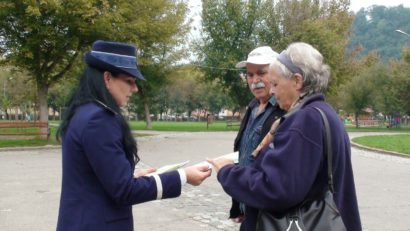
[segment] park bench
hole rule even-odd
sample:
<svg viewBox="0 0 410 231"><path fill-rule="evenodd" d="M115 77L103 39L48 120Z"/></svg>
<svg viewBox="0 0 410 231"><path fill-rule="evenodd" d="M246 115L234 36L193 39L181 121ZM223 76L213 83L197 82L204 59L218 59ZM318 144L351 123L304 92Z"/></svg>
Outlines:
<svg viewBox="0 0 410 231"><path fill-rule="evenodd" d="M369 119L365 120L358 120L358 122L359 126L364 127L378 127L383 125L383 122L379 120Z"/></svg>
<svg viewBox="0 0 410 231"><path fill-rule="evenodd" d="M47 137L49 140L50 132L49 126L47 122L40 122L36 121L32 122L28 121L8 121L6 122L0 122L0 136L38 136Z"/></svg>
<svg viewBox="0 0 410 231"><path fill-rule="evenodd" d="M230 119L231 120L226 120L226 125L227 129L229 127L240 126L241 121L240 120Z"/></svg>

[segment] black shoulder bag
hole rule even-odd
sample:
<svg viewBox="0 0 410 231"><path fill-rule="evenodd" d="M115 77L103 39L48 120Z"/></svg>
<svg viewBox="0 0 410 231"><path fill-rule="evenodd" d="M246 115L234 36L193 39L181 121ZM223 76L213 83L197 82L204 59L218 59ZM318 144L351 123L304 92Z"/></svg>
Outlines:
<svg viewBox="0 0 410 231"><path fill-rule="evenodd" d="M326 136L326 141L324 146L325 154L327 155L328 177L328 188L320 199L306 199L300 204L283 215L275 215L266 211L259 210L256 229L258 231L345 231L346 229L339 212L335 204L333 197L334 189L333 185L332 164L332 155L331 136L329 124L326 116L321 109L315 107L320 113L324 123Z"/></svg>

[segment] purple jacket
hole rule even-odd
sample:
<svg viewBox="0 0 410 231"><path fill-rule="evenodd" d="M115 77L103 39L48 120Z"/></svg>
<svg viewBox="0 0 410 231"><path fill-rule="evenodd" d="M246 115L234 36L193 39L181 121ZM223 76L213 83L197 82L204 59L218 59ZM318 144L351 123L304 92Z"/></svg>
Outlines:
<svg viewBox="0 0 410 231"><path fill-rule="evenodd" d="M259 209L267 210L276 213L285 212L305 199L318 196L327 186L327 170L325 166L323 150L324 128L320 113L313 107L318 107L324 111L328 118L332 135L333 159L333 172L335 192L334 197L348 231L360 231L361 227L352 169L349 138L338 116L330 105L324 102L324 96L320 94L310 98L301 109L283 120L276 133L272 146L262 151L251 166L243 167L232 165L225 166L218 172L218 179L225 191L235 199L246 204L246 218L241 226L241 230L251 231L256 229L256 220Z"/></svg>
<svg viewBox="0 0 410 231"><path fill-rule="evenodd" d="M71 120L66 133L63 138L62 157L63 167L61 196L57 228L58 231L71 230L82 231L88 230L111 231L133 231L132 205L157 199L157 188L155 179L151 177L145 177L133 178L134 168L127 159L123 149L121 128L116 114L94 103L89 103L79 107ZM178 197L181 192L181 180L177 171L160 175L163 190L162 198Z"/></svg>

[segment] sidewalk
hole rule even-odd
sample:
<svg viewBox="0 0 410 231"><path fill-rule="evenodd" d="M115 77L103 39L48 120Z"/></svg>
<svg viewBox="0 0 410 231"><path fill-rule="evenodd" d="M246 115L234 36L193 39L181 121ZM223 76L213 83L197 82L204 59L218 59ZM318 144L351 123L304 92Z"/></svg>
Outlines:
<svg viewBox="0 0 410 231"><path fill-rule="evenodd" d="M57 217L61 183L61 150L58 148L46 149L13 150L0 152L0 229L5 231L46 230L55 230ZM410 230L410 220L405 217L410 211L410 158L404 158L376 153L370 151L357 149L353 147L352 154L359 205L364 230L373 231L384 231L388 230L401 231ZM178 230L185 231L197 230L201 231L232 230L239 230L238 226L227 219L230 203L230 199L223 191L214 174L199 187L184 186L182 196L176 199L156 201L133 206L135 230L168 231ZM143 162L137 167L156 166L190 160L192 164L203 161L207 157L211 158L231 152L235 132L162 133L154 132L161 135L138 137L138 141L141 158Z"/></svg>

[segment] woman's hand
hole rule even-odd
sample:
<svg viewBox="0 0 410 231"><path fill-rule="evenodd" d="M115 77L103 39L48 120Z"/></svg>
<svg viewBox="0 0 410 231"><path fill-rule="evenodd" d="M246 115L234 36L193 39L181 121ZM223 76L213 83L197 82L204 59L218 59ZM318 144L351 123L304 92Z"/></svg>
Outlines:
<svg viewBox="0 0 410 231"><path fill-rule="evenodd" d="M201 166L191 166L184 168L184 170L186 174L187 179L187 183L188 183L195 186L200 185L205 179L211 175L211 170L208 165L205 165Z"/></svg>
<svg viewBox="0 0 410 231"><path fill-rule="evenodd" d="M208 159L207 161L214 166L216 172L217 172L223 167L226 165L230 164L234 164L233 160L228 159L224 158L219 158L217 159Z"/></svg>
<svg viewBox="0 0 410 231"><path fill-rule="evenodd" d="M235 223L242 223L244 219L244 216L242 215L240 216L239 216L235 218L231 218L231 220Z"/></svg>
<svg viewBox="0 0 410 231"><path fill-rule="evenodd" d="M136 171L134 171L134 177L137 178L141 176L144 176L150 173L152 173L156 171L158 169L154 168L146 168L148 169L143 169Z"/></svg>

